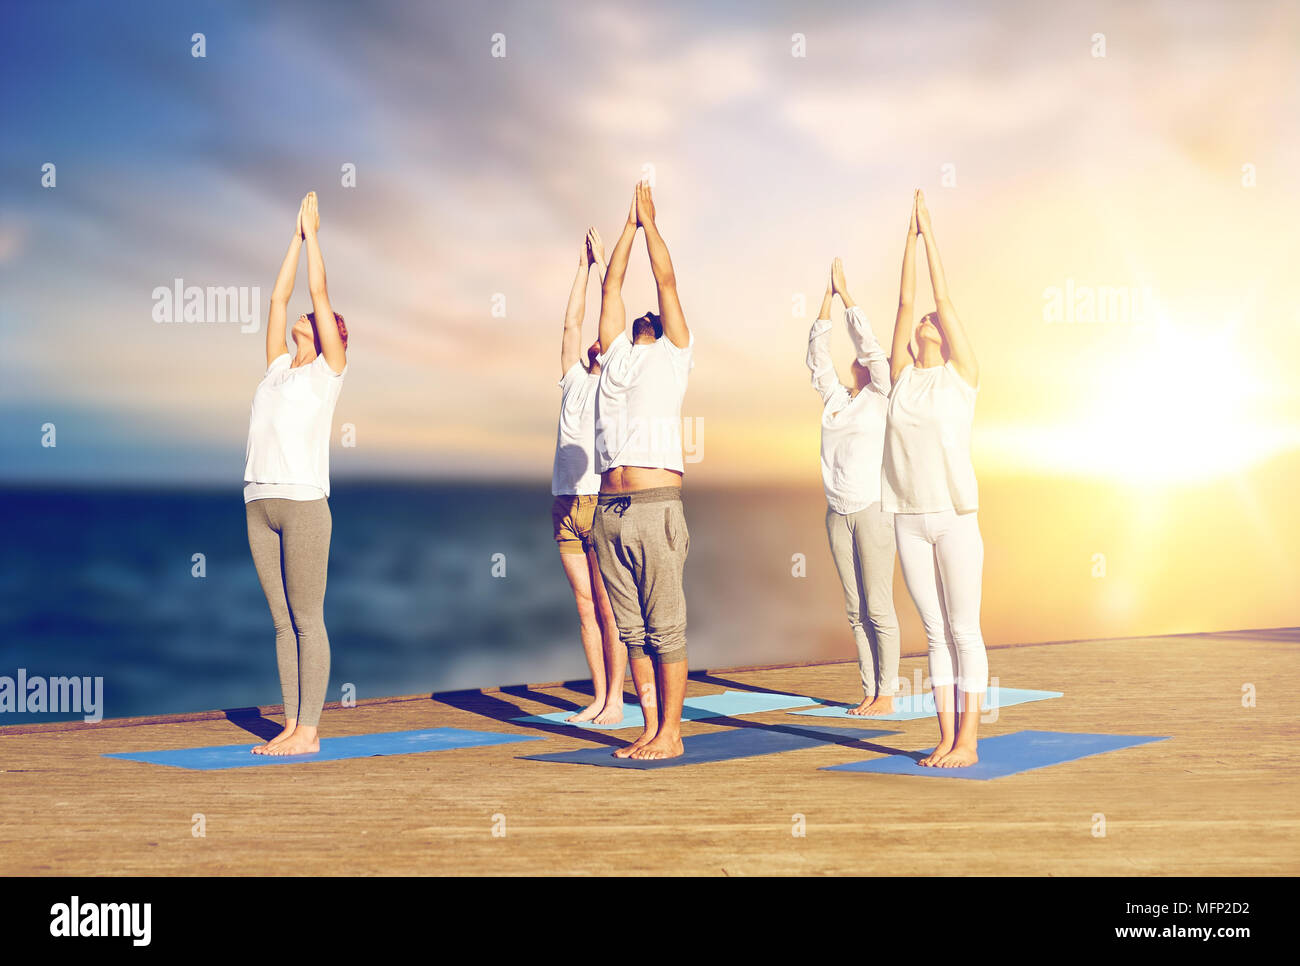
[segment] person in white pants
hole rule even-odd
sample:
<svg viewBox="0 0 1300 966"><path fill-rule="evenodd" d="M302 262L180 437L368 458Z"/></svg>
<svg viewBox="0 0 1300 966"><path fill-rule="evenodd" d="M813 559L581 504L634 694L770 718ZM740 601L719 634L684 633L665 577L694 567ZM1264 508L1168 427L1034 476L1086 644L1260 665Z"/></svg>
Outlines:
<svg viewBox="0 0 1300 966"><path fill-rule="evenodd" d="M899 306L892 343L891 384L882 467L882 507L894 515L898 554L905 583L922 619L928 642L930 679L940 728L939 744L919 764L936 767L964 767L978 762L977 741L981 702L988 683L987 655L980 627L983 544L977 521L977 485L970 453L970 438L979 377L978 366L966 331L952 306L924 198L917 190L904 255ZM914 261L917 237L923 237L936 308L913 327Z"/></svg>
<svg viewBox="0 0 1300 966"><path fill-rule="evenodd" d="M881 509L881 467L889 387L889 365L884 350L848 290L841 259L835 258L819 315L810 331L806 361L823 404L821 419L821 468L827 504L826 525L830 547L843 590L847 617L855 640L864 698L849 714L873 716L892 713L898 685L899 627L893 604L895 541L893 517ZM854 349L852 387L840 383L830 354L831 306L836 294L844 304L846 323Z"/></svg>

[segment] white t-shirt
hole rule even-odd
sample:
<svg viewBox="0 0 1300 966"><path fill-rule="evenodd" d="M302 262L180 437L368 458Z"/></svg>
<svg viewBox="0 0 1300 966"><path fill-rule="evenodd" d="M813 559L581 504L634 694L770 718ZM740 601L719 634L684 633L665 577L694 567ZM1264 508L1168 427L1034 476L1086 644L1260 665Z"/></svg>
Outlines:
<svg viewBox="0 0 1300 966"><path fill-rule="evenodd" d="M897 513L924 513L951 510L962 513L978 509L977 483L970 454L971 433L977 389L969 385L949 362L942 366L919 368L908 364L890 392L882 474L882 510Z"/></svg>
<svg viewBox="0 0 1300 966"><path fill-rule="evenodd" d="M822 397L824 404L821 421L821 463L823 483L828 505L835 512L845 514L858 512L881 499L881 474L889 384L889 367L885 353L858 307L853 305L845 314L858 362L868 368L870 383L854 396L838 381L829 350L830 319L817 319L810 330L807 363L812 373L812 384Z"/></svg>
<svg viewBox="0 0 1300 966"><path fill-rule="evenodd" d="M679 349L664 335L653 343L633 344L622 331L599 358L601 371L597 389L595 446L597 469L599 474L622 465L683 471L681 407L693 361L693 332L687 347Z"/></svg>
<svg viewBox="0 0 1300 966"><path fill-rule="evenodd" d="M245 487L245 501L273 496L295 499L311 499L329 495L329 445L334 411L347 369L335 374L321 354L308 365L292 368L290 355L286 352L272 361L254 395L251 410L244 479L248 483L277 485L273 487Z"/></svg>
<svg viewBox="0 0 1300 966"><path fill-rule="evenodd" d="M590 374L580 361L573 364L560 380L561 400L552 482L552 495L590 495L599 493L601 477L595 470L595 414L596 392L599 374Z"/></svg>

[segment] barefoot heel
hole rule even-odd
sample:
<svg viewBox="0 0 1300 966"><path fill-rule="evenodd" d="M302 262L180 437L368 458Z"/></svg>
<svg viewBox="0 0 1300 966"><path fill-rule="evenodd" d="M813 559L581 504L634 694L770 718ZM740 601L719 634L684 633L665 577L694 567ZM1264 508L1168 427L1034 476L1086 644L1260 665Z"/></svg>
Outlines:
<svg viewBox="0 0 1300 966"><path fill-rule="evenodd" d="M947 768L919 766L917 753L902 753L827 767L820 770L878 774L902 774L911 776L991 780L1167 739L1168 736L1111 735L1103 734L1036 731L1021 731L980 740L978 748L979 761L972 766Z"/></svg>
<svg viewBox="0 0 1300 966"><path fill-rule="evenodd" d="M432 729L325 738L320 739L320 751L312 754L282 757L249 754L249 744L106 754L106 757L193 770L209 770L307 763L378 756L407 754L526 741L541 740L541 736L470 730L446 727Z"/></svg>
<svg viewBox="0 0 1300 966"><path fill-rule="evenodd" d="M928 694L895 697L895 711L889 714L868 716L847 715L848 708L854 706L821 704L812 708L793 710L789 714L820 717L843 718L850 720L898 721L934 717L935 709L932 697ZM982 706L985 710L1062 697L1062 692L1001 687L989 688Z"/></svg>
<svg viewBox="0 0 1300 966"><path fill-rule="evenodd" d="M804 696L773 692L729 690L718 694L687 697L684 703L682 720L701 720L790 709L815 704L815 699ZM592 722L574 723L566 721L577 709L513 718L513 722L524 724L565 724L570 726L606 730L618 730L630 728L644 728L644 719L639 705L633 701L624 704L624 719L617 724L601 725Z"/></svg>
<svg viewBox="0 0 1300 966"><path fill-rule="evenodd" d="M857 740L895 734L899 732L856 728L835 728L798 725L780 728L764 727L743 727L683 738L684 752L680 757L655 760L615 758L607 747L587 748L574 751L519 757L529 760L556 763L594 765L604 767L648 769L733 760L807 748L847 738Z"/></svg>

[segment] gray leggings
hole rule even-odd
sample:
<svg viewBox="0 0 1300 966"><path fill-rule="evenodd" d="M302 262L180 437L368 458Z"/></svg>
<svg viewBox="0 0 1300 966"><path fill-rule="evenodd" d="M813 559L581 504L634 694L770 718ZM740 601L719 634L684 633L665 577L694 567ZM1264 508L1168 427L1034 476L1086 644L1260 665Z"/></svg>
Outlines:
<svg viewBox="0 0 1300 966"><path fill-rule="evenodd" d="M286 719L295 719L304 726L317 727L325 699L330 669L330 652L323 612L332 521L327 499L304 501L270 498L245 503L249 543L258 576L269 605L276 634L276 651Z"/></svg>
<svg viewBox="0 0 1300 966"><path fill-rule="evenodd" d="M841 514L827 508L826 523L831 550L843 588L847 615L857 645L862 682L866 698L896 694L900 651L900 631L893 604L893 580L895 565L895 539L893 514L883 512L878 501L855 513Z"/></svg>

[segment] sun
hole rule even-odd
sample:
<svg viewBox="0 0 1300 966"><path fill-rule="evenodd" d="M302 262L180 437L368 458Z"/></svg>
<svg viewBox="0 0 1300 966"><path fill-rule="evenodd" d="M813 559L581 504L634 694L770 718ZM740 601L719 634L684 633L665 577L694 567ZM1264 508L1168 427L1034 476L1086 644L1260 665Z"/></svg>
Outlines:
<svg viewBox="0 0 1300 966"><path fill-rule="evenodd" d="M1263 390L1237 344L1235 324L1192 330L1162 318L1135 335L1124 355L1097 371L1092 389L1081 400L1075 416L1049 432L1038 452L1039 461L1072 474L1139 483L1193 483L1240 472L1277 449L1277 431L1255 418L1253 403Z"/></svg>

